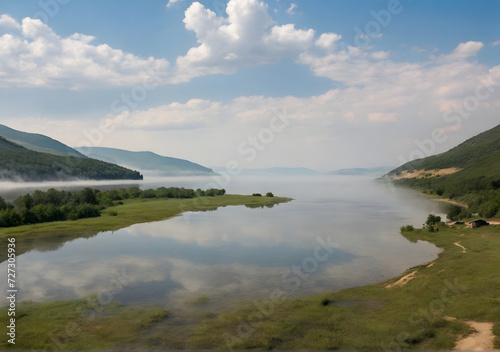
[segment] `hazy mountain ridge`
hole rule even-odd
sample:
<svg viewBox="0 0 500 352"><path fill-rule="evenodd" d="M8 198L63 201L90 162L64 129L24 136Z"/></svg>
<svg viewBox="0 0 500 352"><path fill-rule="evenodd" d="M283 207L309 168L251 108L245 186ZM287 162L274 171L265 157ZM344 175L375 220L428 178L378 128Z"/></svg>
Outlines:
<svg viewBox="0 0 500 352"><path fill-rule="evenodd" d="M42 134L30 133L19 131L0 124L0 136L10 141L33 151L62 156L68 155L83 158L87 157L74 149L60 142Z"/></svg>
<svg viewBox="0 0 500 352"><path fill-rule="evenodd" d="M162 176L208 176L215 175L214 171L211 169L184 159L173 158L164 156L148 151L137 152L113 148L95 147L83 147L75 149L89 157L99 160L115 163L123 166L138 169L144 172L151 171L157 173Z"/></svg>
<svg viewBox="0 0 500 352"><path fill-rule="evenodd" d="M313 169L302 167L277 167L257 169L241 169L241 175L246 176L316 176L321 175L356 176L378 176L392 169L394 167L381 166L383 167L369 168L355 168L334 170L325 173ZM222 167L215 167L213 168L216 172L220 172L226 169Z"/></svg>
<svg viewBox="0 0 500 352"><path fill-rule="evenodd" d="M382 174L387 172L393 169L393 167L383 166L379 167L371 168L356 168L342 169L331 171L326 174L333 175L373 175Z"/></svg>

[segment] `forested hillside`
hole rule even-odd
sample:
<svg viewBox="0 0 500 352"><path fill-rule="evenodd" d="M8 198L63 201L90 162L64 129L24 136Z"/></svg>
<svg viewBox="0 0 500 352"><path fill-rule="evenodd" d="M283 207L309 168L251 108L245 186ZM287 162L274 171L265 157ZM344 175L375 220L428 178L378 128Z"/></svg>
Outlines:
<svg viewBox="0 0 500 352"><path fill-rule="evenodd" d="M88 158L82 158L71 156L59 156L33 151L11 142L0 136L0 179L4 180L25 181L71 180L76 179L109 180L122 180L126 179L139 180L143 178L139 172L130 170L120 166Z"/></svg>
<svg viewBox="0 0 500 352"><path fill-rule="evenodd" d="M500 207L500 125L499 125L468 140L445 153L409 162L388 173L396 185L406 186L417 189L425 193L434 194L466 203L469 207L469 212L478 214L485 217L492 217L499 215ZM417 177L411 177L401 178L402 175L420 170L426 171L447 169L458 168L457 172L447 175L432 175L432 172L422 173Z"/></svg>

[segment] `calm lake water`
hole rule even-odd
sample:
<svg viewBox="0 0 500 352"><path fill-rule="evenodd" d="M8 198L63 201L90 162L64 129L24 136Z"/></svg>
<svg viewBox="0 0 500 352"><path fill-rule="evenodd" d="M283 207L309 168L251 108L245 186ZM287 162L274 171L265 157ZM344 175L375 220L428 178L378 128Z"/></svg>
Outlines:
<svg viewBox="0 0 500 352"><path fill-rule="evenodd" d="M243 206L222 207L215 211L187 213L169 220L132 226L113 232L104 232L90 236L53 237L34 243L31 250L18 256L18 268L17 279L20 299L38 301L81 298L98 292L103 301L118 301L124 304L154 304L170 308L181 306L191 299L204 295L210 299L210 309L221 309L248 299L268 297L274 289L282 289L289 297L305 295L384 281L401 273L410 267L434 260L439 252L438 248L426 242L411 243L399 234L399 226L407 224L421 226L429 213L442 214L442 204L430 201L414 193L373 182L370 178L338 176L270 179L236 178L226 188L229 193L250 194L256 192L264 193L271 191L276 195L292 197L294 201L269 208L254 209ZM197 178L188 180L168 179L141 184L142 189L163 186L204 187L209 180ZM333 253L321 251L322 261L313 259L320 241L335 243ZM16 191L11 184L9 192L24 192L25 188ZM0 264L1 272L6 272L6 262ZM1 281L0 289L6 292L5 282Z"/></svg>

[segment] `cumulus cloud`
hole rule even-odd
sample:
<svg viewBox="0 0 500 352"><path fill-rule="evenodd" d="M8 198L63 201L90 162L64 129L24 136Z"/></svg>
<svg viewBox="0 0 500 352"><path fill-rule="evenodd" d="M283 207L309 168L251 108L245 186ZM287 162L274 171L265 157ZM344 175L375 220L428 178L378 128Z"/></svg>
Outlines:
<svg viewBox="0 0 500 352"><path fill-rule="evenodd" d="M315 41L315 45L321 48L326 49L331 49L335 42L339 41L342 37L343 36L333 33L324 33L320 35L320 37Z"/></svg>
<svg viewBox="0 0 500 352"><path fill-rule="evenodd" d="M236 72L239 68L263 64L274 63L285 57L297 58L300 53L311 47L314 43L315 30L311 29L297 29L294 24L276 25L268 12L268 6L261 0L230 0L226 7L227 18L218 16L199 2L195 2L186 10L184 21L186 29L190 30L195 32L199 45L190 49L187 54L178 58L176 68L176 76L177 82L189 80L194 77L212 74L231 74Z"/></svg>
<svg viewBox="0 0 500 352"><path fill-rule="evenodd" d="M443 112L451 110L465 97L473 92L480 79L491 86L500 83L500 65L487 70L482 66L457 58L453 61L441 61L438 57L423 63L394 62L387 59L388 52L376 52L368 53L349 48L344 51L317 57L307 53L301 56L300 62L309 66L316 75L329 78L344 84L344 88L333 89L317 96L302 98L294 97L276 98L259 96L239 97L228 103L194 99L184 103L175 103L144 111L136 111L112 117L110 121L118 128L172 129L177 128L191 129L195 126L202 128L218 125L225 121L238 121L241 125L268 118L272 112L286 106L291 119L324 126L329 123L390 122L398 122L401 118L415 116L415 112L427 109L432 117L427 117L431 120Z"/></svg>
<svg viewBox="0 0 500 352"><path fill-rule="evenodd" d="M21 34L15 36L8 32L0 37L0 86L60 88L76 89L94 87L131 86L139 84L151 77L151 71L167 71L169 64L165 59L141 58L106 45L92 45L94 37L77 33L64 38L59 36L49 27L37 19L25 18L19 23L9 16L3 15L0 20L0 24L4 27L19 29Z"/></svg>
<svg viewBox="0 0 500 352"><path fill-rule="evenodd" d="M448 57L452 59L465 59L476 55L480 49L484 46L484 44L480 42L470 41L468 42L459 44Z"/></svg>
<svg viewBox="0 0 500 352"><path fill-rule="evenodd" d="M408 135L408 131L429 131L436 127L458 139L447 138L450 144L441 146L443 151L468 135L455 124L445 120L443 116L456 108L469 96L473 96L479 83L494 93L487 101L481 101L474 124L488 127L487 120L496 118L496 108L500 99L497 88L500 84L500 66L489 68L471 61L464 60L462 55L451 55L463 50L465 45L457 45L456 49L446 56L431 57L424 63L391 62L387 53L351 47L321 55L306 53L300 56L299 62L310 67L315 74L342 83L339 87L312 97L286 97L242 96L227 102L193 100L183 103L175 103L143 111L136 111L120 116L111 116L109 120L120 134L133 129L155 130L158 134L158 142L150 141L156 145L165 139L165 150L170 150L188 136L194 143L192 156L184 155L196 160L206 160L213 165L220 165L233 158L238 145L252 134L256 135L260 129L268 126L276 111L286 110L286 117L290 122L286 129L266 151L258 165L264 167L273 165L273 160L280 160L283 165L298 165L312 167L325 164L325 160L312 160L310 155L328 155L332 157L343 151L339 158L361 163L367 158L366 149L354 148L346 152L343 146L349 144L353 134L360 140L365 140L363 146L369 149L371 144L386 148L384 153L385 163L398 164L401 151L414 149L413 138L398 140L397 135ZM213 140L225 140L220 148L212 143ZM123 145L132 137L123 140ZM488 90L483 87L482 94Z"/></svg>
<svg viewBox="0 0 500 352"><path fill-rule="evenodd" d="M21 28L19 23L13 18L10 16L6 14L4 14L0 16L0 27L9 28L19 29Z"/></svg>

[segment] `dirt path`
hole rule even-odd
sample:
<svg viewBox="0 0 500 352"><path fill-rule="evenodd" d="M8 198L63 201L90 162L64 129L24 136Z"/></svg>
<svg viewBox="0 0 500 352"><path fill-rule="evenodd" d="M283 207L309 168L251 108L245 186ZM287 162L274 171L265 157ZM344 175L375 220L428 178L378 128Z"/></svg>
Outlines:
<svg viewBox="0 0 500 352"><path fill-rule="evenodd" d="M397 286L403 286L407 284L408 282L414 278L417 272L417 270L414 271L404 276L397 281L393 283L386 285L385 288L391 288Z"/></svg>
<svg viewBox="0 0 500 352"><path fill-rule="evenodd" d="M453 244L463 249L462 253L466 253L466 248L460 244L460 241L456 242Z"/></svg>
<svg viewBox="0 0 500 352"><path fill-rule="evenodd" d="M477 332L470 335L457 341L454 349L457 350L479 351L492 350L494 349L494 336L492 331L493 327L493 323L487 322L464 321L470 326L477 331Z"/></svg>
<svg viewBox="0 0 500 352"><path fill-rule="evenodd" d="M454 205L468 209L468 205L464 203L459 202L450 200L451 199L444 199L436 198L431 200L439 202L444 202L449 204Z"/></svg>

